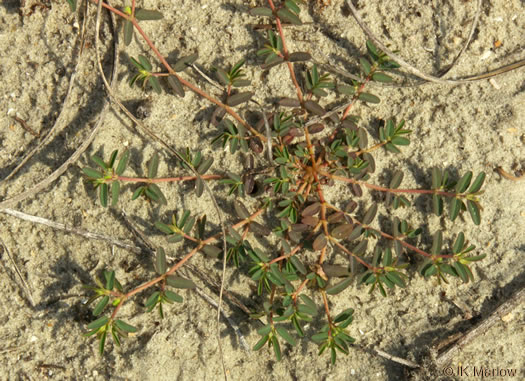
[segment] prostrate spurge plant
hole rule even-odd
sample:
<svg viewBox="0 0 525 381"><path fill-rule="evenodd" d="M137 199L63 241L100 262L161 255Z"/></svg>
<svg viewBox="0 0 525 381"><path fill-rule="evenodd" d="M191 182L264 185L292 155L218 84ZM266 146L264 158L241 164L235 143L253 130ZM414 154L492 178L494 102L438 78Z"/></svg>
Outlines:
<svg viewBox="0 0 525 381"><path fill-rule="evenodd" d="M88 325L88 335L98 335L101 353L109 331L118 346L121 338L137 329L117 318L120 308L133 296L140 293L148 312L156 308L163 317L166 304L183 301L174 290L194 287L193 282L176 274L197 252L215 258L226 255L229 262L246 271L256 284L262 303L253 316L266 318L266 325L258 330L261 337L253 349L272 346L276 357L280 360L282 341L294 346L297 337L305 337L303 324L322 318L326 324L310 338L319 345L319 355L328 349L334 363L337 351L347 353L354 340L347 329L353 318L353 308L332 312L327 299L353 284L353 273L359 273L359 282L385 296L396 287L406 287L409 262L403 260L407 253L418 255L424 260L418 270L425 277L433 276L447 284L447 277L456 277L465 282L474 279L469 264L482 259L484 255L471 256L474 246L468 244L463 233L458 233L450 250L442 248L442 232L436 231L430 253L413 245L421 230L396 217L391 217L389 233L378 229L376 219L378 205L370 199L366 210L357 212L358 202L366 189L382 193L388 208L410 207L410 195L426 194L431 199L435 213L440 216L448 205L448 217L453 221L466 209L477 226L480 222L480 207L477 200L486 175L482 172L474 178L470 170L455 182L446 170L432 169L432 189L400 189L404 173L400 170L393 171L388 187L368 182L376 167L372 154L384 149L389 152L387 159L409 143L409 134L404 121L387 120L379 130L379 141L374 144L368 142L367 132L349 112L358 102L379 103L379 97L364 91L370 81L391 82L388 72L400 67L370 42L366 43L367 56L360 58L361 73L352 83L335 82L311 63L310 53L288 51L282 24L301 26L299 0L268 1L268 7L253 8L251 14L265 18L267 43L256 53L264 60L262 68L272 74L273 66L286 65L295 91L295 98L280 96L278 104L262 107L273 111L260 114L259 123L250 124L234 110L238 108L251 109L253 93L237 89L250 84L243 71L244 60L237 62L228 70L214 68L216 77L225 88L219 100L183 79L179 74L197 59L197 54L182 58L171 66L158 52L137 24L137 19L158 19L162 16L154 11L137 10L134 3L124 13L104 4L124 19L125 42L130 43L133 28L137 28L167 72L153 72L153 66L145 55L131 61L140 72L132 75L131 84L141 80L160 92L159 78L166 78L176 95L184 96L184 87L201 95L218 106L211 119L219 129L213 143L228 146L232 158L243 160L237 151L253 152L244 172L206 174L213 166L212 159L203 157L200 151L179 151L181 173L177 177L157 178L158 156L154 155L149 162L146 178L124 177L130 151L125 151L117 161L118 151L113 152L107 163L94 155L92 159L99 169L83 168L84 173L99 190L100 203L104 206L117 203L122 183L137 183L132 199L143 197L153 202L166 203L161 187L164 182L194 181L198 197L203 193L204 181L217 180L231 196L236 214L229 219L227 230L227 252L223 253L220 234L210 235L206 230L206 216L195 218L188 209L180 212L170 221L157 221L154 226L167 235L169 243L184 242L194 248L168 269L164 249L158 248L155 260L156 277L127 292L116 279L114 270L104 272L105 283L99 282L91 301L98 300L93 312L97 319ZM349 187L354 197L343 202L329 199L324 191L336 183L343 183ZM255 186L259 188L260 209L249 212L242 201L246 194L253 194ZM274 235L275 246L263 249L251 238L253 234ZM331 91L341 97L337 110L326 110L322 100ZM336 251L348 258L348 266L333 266ZM263 226L256 219L266 212L275 225ZM189 171L192 166L199 175ZM300 68L307 68L300 76Z"/></svg>

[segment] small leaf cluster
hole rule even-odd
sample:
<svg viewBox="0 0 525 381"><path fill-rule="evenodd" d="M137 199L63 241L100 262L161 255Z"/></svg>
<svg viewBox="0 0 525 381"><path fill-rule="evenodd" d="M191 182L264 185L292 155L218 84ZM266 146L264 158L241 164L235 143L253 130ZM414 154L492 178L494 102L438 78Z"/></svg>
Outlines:
<svg viewBox="0 0 525 381"><path fill-rule="evenodd" d="M115 180L115 176L120 176L126 168L129 158L129 151L127 150L122 154L116 168L114 167L118 153L118 149L112 152L109 162L104 162L101 158L95 155L90 158L93 163L97 165L100 169L98 170L88 167L84 167L82 170L89 180L93 183L94 187L99 189L99 197L102 206L106 207L108 204L108 193L110 188L109 184L111 184L111 203L113 206L117 204L120 191L120 182Z"/></svg>
<svg viewBox="0 0 525 381"><path fill-rule="evenodd" d="M317 68L317 65L314 64L311 71L309 70L307 71L306 82L306 87L308 91L315 95L319 97L323 97L329 95L322 89L331 89L335 88L335 83L331 82L329 74L320 75Z"/></svg>
<svg viewBox="0 0 525 381"><path fill-rule="evenodd" d="M479 173L472 183L473 172L468 171L455 183L450 180L449 175L447 171L442 171L438 168L432 169L432 188L435 190L454 190L456 195L449 200L449 217L451 221L455 220L461 211L468 210L474 224L479 225L481 221L481 217L479 201L480 190L487 175L483 172ZM433 196L433 209L435 214L439 216L443 213L444 205L443 197L437 192ZM466 199L463 202L462 198Z"/></svg>
<svg viewBox="0 0 525 381"><path fill-rule="evenodd" d="M389 289L393 289L397 286L404 289L406 286L405 280L407 276L399 271L397 271L408 267L408 262L398 266L393 260L391 248L387 248L383 251L377 246L372 263L375 269L365 271L359 282L366 285L370 285L369 293L373 292L377 286L382 296L386 297L385 285Z"/></svg>
<svg viewBox="0 0 525 381"><path fill-rule="evenodd" d="M420 272L424 277L437 276L439 281L448 282L444 275L459 277L465 284L470 281L474 281L474 276L469 266L472 262L476 262L485 258L486 254L471 256L466 255L475 249L475 245L469 245L465 240L464 232L459 233L454 243L452 250L453 255L448 257L440 256L443 240L441 231L437 231L434 236L432 251L433 257L424 262L420 268Z"/></svg>
<svg viewBox="0 0 525 381"><path fill-rule="evenodd" d="M129 58L133 64L140 72L136 74L131 78L130 83L131 88L137 81L142 81L142 88L145 89L146 85L149 83L155 92L159 94L162 92L159 81L156 76L153 75L152 70L152 66L148 59L144 55L139 55L138 60L132 57Z"/></svg>
<svg viewBox="0 0 525 381"><path fill-rule="evenodd" d="M344 354L349 354L349 346L355 342L355 339L349 335L346 329L353 321L353 309L350 308L343 311L334 318L333 324L328 324L323 327L320 332L312 336L312 340L320 345L319 354L320 356L325 350L330 349L331 364L335 364L338 351Z"/></svg>
<svg viewBox="0 0 525 381"><path fill-rule="evenodd" d="M99 341L99 351L101 355L104 351L104 348L108 332L110 332L114 342L119 347L122 339L131 333L135 333L138 329L119 319L110 318L106 316L102 316L92 322L87 326L88 332L83 335L86 337L96 335ZM108 304L112 296L114 300L111 304L115 307L121 303L121 297L123 294L123 289L121 285L115 277L115 271L104 271L105 285L100 280L96 279L97 287L88 287L96 293L88 300L88 304L100 298L93 311L94 316L100 316Z"/></svg>
<svg viewBox="0 0 525 381"><path fill-rule="evenodd" d="M124 8L124 13L128 15L128 18L125 20L123 30L124 38L124 42L126 46L130 45L133 39L134 30L133 21L136 20L140 20L144 21L149 20L159 20L163 18L163 14L155 10L151 10L136 8L133 14L132 8L128 6Z"/></svg>
<svg viewBox="0 0 525 381"><path fill-rule="evenodd" d="M165 276L159 290L153 292L146 300L145 305L147 312L151 312L157 306L160 318L164 318L164 312L163 305L165 304L182 303L184 298L177 293L166 288L168 286L178 289L192 289L196 287L195 283L188 279L179 276L171 275L166 275L167 269L166 255L163 248L159 247L155 257L155 269L158 275Z"/></svg>

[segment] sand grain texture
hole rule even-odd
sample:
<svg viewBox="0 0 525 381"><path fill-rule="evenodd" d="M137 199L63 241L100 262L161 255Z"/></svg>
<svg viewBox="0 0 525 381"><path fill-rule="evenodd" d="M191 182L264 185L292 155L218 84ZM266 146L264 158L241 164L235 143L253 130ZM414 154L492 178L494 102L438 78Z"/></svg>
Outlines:
<svg viewBox="0 0 525 381"><path fill-rule="evenodd" d="M487 172L481 226L475 227L467 215L454 223L431 214L429 199L418 197L413 208L395 213L424 228L423 248L431 244L429 236L438 228L446 229L449 240L461 230L488 257L473 268L477 281L466 286L455 281L444 287L413 274L408 287L385 298L354 285L332 301L334 312L351 306L357 311L350 331L362 347L375 348L423 364L424 372L409 372L399 365L358 349L338 358L336 366L330 366L328 356L317 357L317 346L302 340L295 348L284 347L284 360L277 363L266 348L257 353L243 351L233 330L224 324L221 331L225 365L232 380L347 380L452 379L425 362L432 344L471 327L456 305L466 305L474 315L486 316L525 284L525 180L513 182L494 172L500 166L511 173L525 168L525 68L493 78L498 88L487 80L456 86L430 84L412 87L372 87L382 99L380 106L360 104L354 111L373 137L377 134L377 119L404 118L412 131L411 144L398 155L381 152L377 156L376 182L385 184L384 172L400 166L405 169L404 187L430 187L430 167L440 166L460 175L468 170ZM0 272L0 342L0 380L217 380L222 373L215 334L215 310L195 293L183 291L184 304L170 307L163 322L155 315L143 315L142 296L124 306L120 317L140 328L137 335L125 341L121 349L108 350L101 361L95 342L81 336L92 317L82 301L86 299L81 284L88 283L105 268L114 268L121 283L136 286L153 274L152 258L104 243L69 234L0 213L0 235L29 286L36 306L31 306L6 252L2 253ZM51 2L48 9L31 7L38 2L6 0L0 4L0 179L4 179L38 140L9 117L15 113L37 132L46 133L60 115L74 65L80 20L64 2ZM255 51L263 44L262 36L247 25L258 21L246 12L259 1L182 0L175 2L139 1L144 8L161 10L164 20L140 24L169 61L199 51L199 65L209 74L213 64L226 68L245 56L256 99L264 102L295 93L283 64L262 78ZM375 34L420 70L436 75L454 59L468 35L477 1L452 0L448 2L397 0L393 1L359 1L359 13ZM232 156L208 145L217 130L207 122L213 109L208 102L189 92L182 98L128 87L129 56L148 54L147 45L137 37L129 48L122 47L117 94L130 111L141 113L145 123L172 146L198 148L215 159L213 169L237 171L241 167ZM60 166L86 138L101 111L104 93L94 65L94 7L90 7L87 42L60 129L47 145L9 181L0 183L0 201L24 192ZM483 2L478 29L471 44L446 78L479 74L524 58L525 2L517 0ZM13 208L64 224L134 242L119 212L102 209L75 165L43 192ZM367 39L341 0L335 0L321 12L312 4L301 13L305 26L286 29L291 50L307 50L317 59L354 72ZM525 379L525 311L522 305L458 353L452 365L516 369L516 379ZM174 158L133 128L127 117L110 109L95 140L77 164L87 166L89 153L107 156L114 149L130 146L132 157L127 174L144 175L146 161L158 150L162 158L158 174L166 175L176 170ZM196 216L206 212L216 228L212 204L206 195L199 199L185 187L164 187L169 206L160 208L130 201L133 186L122 191L120 206L157 246L166 243L150 221L167 220L173 211L191 207ZM237 310L231 315L252 347L257 341L256 327ZM248 298L245 278L229 268L225 287ZM105 68L111 71L111 32L106 26L101 32ZM196 258L195 263L219 280L219 266ZM189 70L183 76L216 95L216 90ZM213 185L221 205L232 205L223 187ZM350 194L334 190L330 197L344 199ZM167 252L180 255L180 246L172 246ZM247 206L256 206L255 200L248 199ZM320 327L307 327L308 335Z"/></svg>

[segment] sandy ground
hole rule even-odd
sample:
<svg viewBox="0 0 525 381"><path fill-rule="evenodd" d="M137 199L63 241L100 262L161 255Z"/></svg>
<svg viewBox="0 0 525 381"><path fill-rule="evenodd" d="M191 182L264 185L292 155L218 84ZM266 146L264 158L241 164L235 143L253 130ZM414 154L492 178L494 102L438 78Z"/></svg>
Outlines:
<svg viewBox="0 0 525 381"><path fill-rule="evenodd" d="M447 229L447 241L461 230L488 257L473 268L477 281L466 285L454 281L444 287L413 274L408 287L385 298L353 285L333 301L332 309L355 308L355 320L349 329L362 348L377 349L422 364L423 370L416 372L357 347L331 367L327 356L317 357L317 345L304 341L294 348L284 347L284 360L276 363L270 350L244 351L234 331L227 324L221 327L225 367L232 380L325 380L476 379L473 368L516 369L515 379L525 379L525 311L522 304L459 352L448 369L435 369L427 358L432 345L458 332L464 332L525 285L525 202L525 181L509 181L494 171L498 165L512 173L525 167L525 78L523 68L493 79L456 86L430 84L412 87L371 88L383 101L377 106L360 105L354 110L370 133L376 135L377 119L403 118L413 132L411 145L400 154L378 153L375 180L381 183L384 170L405 168L405 187L429 187L431 167L438 165L460 174L468 170L487 172L481 226L475 227L467 215L454 223L429 214L429 199L418 198L413 209L396 213L425 228L422 248L430 244L429 236L438 228ZM100 241L88 239L15 218L0 210L0 235L29 288L34 307L5 250L2 254L0 285L0 378L7 380L216 380L222 373L216 336L215 310L195 292L184 292L185 303L169 308L165 320L141 313L142 296L124 306L121 317L140 328L119 350L110 344L101 358L94 341L81 336L91 318L82 284L91 282L105 268L116 269L121 283L135 286L152 275L151 258ZM58 132L12 179L0 182L0 200L8 199L32 187L60 166L87 137L102 110L104 94L94 64L94 8L89 13L87 44L80 58L76 47L81 19L63 2L22 1L4 0L0 5L0 180L4 178L39 141L11 118L15 114L42 135L58 122ZM215 227L217 220L208 197L197 198L183 187L164 187L169 205L161 208L131 201L132 187L124 189L118 209L109 210L101 208L91 187L82 179L79 167L88 164L88 154L108 155L115 148L131 147L132 157L128 174L143 174L145 161L157 150L163 159L158 173L164 176L177 171L173 160L120 113L110 109L95 140L81 159L49 187L12 208L71 226L105 234L135 244L120 212L125 211L156 245L167 244L151 223L158 219L166 220L176 209L191 208L195 214L207 213ZM258 21L245 13L259 1L182 0L162 3L150 0L139 2L142 7L163 11L163 21L141 23L145 31L169 59L199 51L201 69L210 74L212 65L228 67L244 56L257 100L270 102L280 95L294 96L284 65L262 77L255 53L264 39L247 25ZM438 73L453 61L468 36L477 1L394 1L359 1L359 11L372 30L407 60L426 73ZM212 109L209 103L188 92L184 98L148 93L128 86L129 57L148 53L144 43L137 39L122 51L117 90L121 101L135 112L139 107L146 124L172 146L198 148L216 159L212 171L237 170L237 159L207 144L216 129L207 122ZM449 74L451 78L479 74L524 58L525 2L517 0L484 1L473 42ZM301 15L308 25L287 29L291 50L309 50L316 59L352 72L367 39L340 0L334 0L321 13L312 3ZM256 325L235 308L228 311L251 347L257 342ZM229 269L226 287L250 302L246 278ZM217 264L197 258L194 262L215 279L221 277ZM100 32L109 73L111 32L107 28ZM185 76L214 94L216 90L190 70ZM221 205L232 205L223 187L214 184ZM78 61L77 74L67 103L64 98ZM180 245L167 248L170 255L180 255ZM488 379L512 379L499 371ZM205 284L197 282L205 293L216 296ZM463 320L465 310L476 316L472 321ZM343 190L330 197L348 198ZM245 199L247 206L256 205L255 199ZM314 323L307 332L318 328Z"/></svg>

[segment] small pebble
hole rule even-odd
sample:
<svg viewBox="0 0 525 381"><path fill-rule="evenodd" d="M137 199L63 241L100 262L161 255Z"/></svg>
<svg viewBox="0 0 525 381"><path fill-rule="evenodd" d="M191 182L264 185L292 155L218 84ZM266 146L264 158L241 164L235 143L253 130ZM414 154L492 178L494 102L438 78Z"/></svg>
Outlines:
<svg viewBox="0 0 525 381"><path fill-rule="evenodd" d="M482 55L481 54L480 60L485 60L487 59L492 55L492 51L490 50L485 51Z"/></svg>
<svg viewBox="0 0 525 381"><path fill-rule="evenodd" d="M490 81L489 82L495 89L500 90L501 88L501 87L496 81L494 78L492 78L488 80Z"/></svg>

